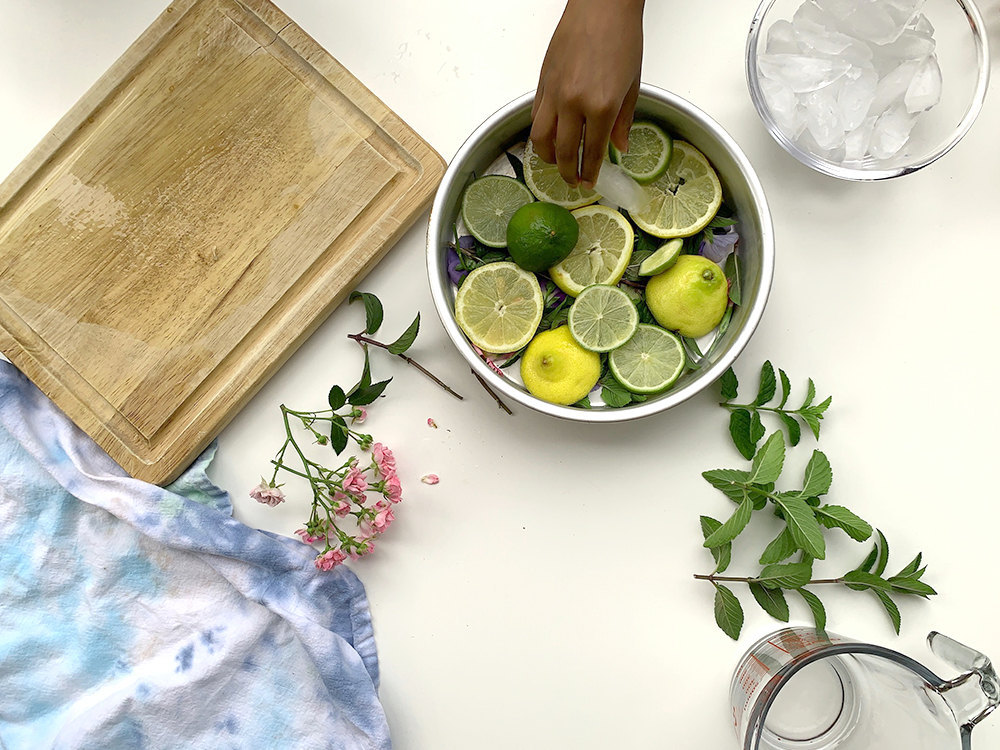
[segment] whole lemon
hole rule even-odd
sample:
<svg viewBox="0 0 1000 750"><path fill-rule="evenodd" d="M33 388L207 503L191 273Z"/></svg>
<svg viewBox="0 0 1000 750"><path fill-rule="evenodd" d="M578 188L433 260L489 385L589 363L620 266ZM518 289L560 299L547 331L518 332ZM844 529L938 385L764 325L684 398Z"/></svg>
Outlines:
<svg viewBox="0 0 1000 750"><path fill-rule="evenodd" d="M523 269L537 273L556 265L568 256L575 246L579 235L579 224L567 208L548 202L532 202L523 206L515 212L508 223L506 235L508 250L514 262Z"/></svg>
<svg viewBox="0 0 1000 750"><path fill-rule="evenodd" d="M599 354L583 349L573 338L567 325L537 334L532 340L522 356L520 368L521 376L528 391L538 398L551 403L566 405L574 404L586 396L596 384L601 375L601 363Z"/></svg>
<svg viewBox="0 0 1000 750"><path fill-rule="evenodd" d="M680 255L672 267L649 280L645 292L646 302L652 314L660 325L690 338L697 338L708 333L718 325L726 309L728 301L728 284L723 271L717 264L706 258L696 255Z"/></svg>

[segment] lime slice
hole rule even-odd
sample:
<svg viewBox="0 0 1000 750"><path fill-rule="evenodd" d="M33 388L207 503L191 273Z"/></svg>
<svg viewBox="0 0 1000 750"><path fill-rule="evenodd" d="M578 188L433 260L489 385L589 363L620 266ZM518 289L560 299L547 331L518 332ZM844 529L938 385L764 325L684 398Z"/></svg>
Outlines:
<svg viewBox="0 0 1000 750"><path fill-rule="evenodd" d="M685 355L681 339L657 325L640 324L635 334L627 343L611 352L608 358L609 367L615 378L626 388L634 393L645 394L658 393L673 384L685 369Z"/></svg>
<svg viewBox="0 0 1000 750"><path fill-rule="evenodd" d="M637 182L648 183L658 179L666 170L671 157L673 145L672 139L658 126L649 122L636 122L631 127L628 138L628 152L622 153L612 145L609 150L612 162L618 164Z"/></svg>
<svg viewBox="0 0 1000 750"><path fill-rule="evenodd" d="M518 209L534 200L532 193L516 179L501 175L488 175L476 180L467 187L462 198L461 215L467 229L482 244L496 248L505 247L507 243L506 236L507 225L510 219Z"/></svg>
<svg viewBox="0 0 1000 750"><path fill-rule="evenodd" d="M527 345L534 336L543 315L543 299L537 277L510 262L498 262L481 266L470 273L459 288L455 300L455 319L459 326L474 345L489 353L514 352Z"/></svg>
<svg viewBox="0 0 1000 750"><path fill-rule="evenodd" d="M638 272L640 276L653 276L661 273L674 265L683 248L683 240L679 238L673 238L665 243L642 262L639 267Z"/></svg>
<svg viewBox="0 0 1000 750"><path fill-rule="evenodd" d="M540 200L556 204L572 210L595 202L601 197L596 191L568 185L560 174L556 165L545 162L534 151L532 143L529 139L525 148L523 163L525 182L532 193Z"/></svg>
<svg viewBox="0 0 1000 750"><path fill-rule="evenodd" d="M651 234L664 239L690 236L702 230L716 214L722 199L722 190L717 174L703 154L686 142L674 141L673 153L666 172L654 182L643 186L649 198L649 202L643 210L631 216L639 227Z"/></svg>
<svg viewBox="0 0 1000 750"><path fill-rule="evenodd" d="M631 339L639 324L639 316L635 305L627 293L614 286L597 284L586 288L577 298L568 312L568 326L571 334L578 344L589 351L600 352L607 352L617 348Z"/></svg>
<svg viewBox="0 0 1000 750"><path fill-rule="evenodd" d="M634 241L634 232L629 222L620 212L602 205L594 205L581 208L572 212L579 225L579 235L575 247L563 261L548 270L552 279L565 293L575 297L592 284L618 284L631 258Z"/></svg>

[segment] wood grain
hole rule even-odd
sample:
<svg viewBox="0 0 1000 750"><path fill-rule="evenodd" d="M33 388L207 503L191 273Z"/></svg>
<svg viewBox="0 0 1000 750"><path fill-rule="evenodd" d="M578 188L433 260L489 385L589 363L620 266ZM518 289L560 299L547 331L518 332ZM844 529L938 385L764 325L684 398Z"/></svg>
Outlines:
<svg viewBox="0 0 1000 750"><path fill-rule="evenodd" d="M0 187L0 349L134 477L159 483L174 479L372 267L429 202L445 168L441 158L332 57L268 0L181 0L170 6Z"/></svg>

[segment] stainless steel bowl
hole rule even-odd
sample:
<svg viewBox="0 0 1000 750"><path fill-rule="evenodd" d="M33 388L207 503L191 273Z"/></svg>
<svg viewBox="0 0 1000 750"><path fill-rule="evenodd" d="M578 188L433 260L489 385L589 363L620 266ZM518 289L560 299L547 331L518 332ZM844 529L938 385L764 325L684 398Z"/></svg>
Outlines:
<svg viewBox="0 0 1000 750"><path fill-rule="evenodd" d="M637 105L636 117L661 122L677 137L694 145L712 162L722 182L725 202L737 212L742 266L742 301L719 345L699 369L687 371L671 389L644 402L621 408L598 407L587 409L552 404L534 397L518 382L498 375L479 356L453 319L455 292L447 273L446 253L448 244L452 242L462 194L474 174L481 175L509 146L527 138L534 91L514 100L492 115L467 140L450 163L433 203L427 237L427 263L430 286L436 310L449 337L473 369L500 394L520 404L549 415L579 422L619 422L652 415L686 401L720 377L746 346L762 316L773 276L774 252L772 223L764 192L755 173L741 149L722 127L706 114L682 98L664 90L643 83Z"/></svg>

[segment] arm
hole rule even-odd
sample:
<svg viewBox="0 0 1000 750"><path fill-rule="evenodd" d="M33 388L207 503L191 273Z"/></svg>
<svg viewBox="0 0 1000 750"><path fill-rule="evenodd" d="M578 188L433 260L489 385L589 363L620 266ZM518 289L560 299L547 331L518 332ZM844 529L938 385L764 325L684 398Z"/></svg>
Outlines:
<svg viewBox="0 0 1000 750"><path fill-rule="evenodd" d="M620 150L625 151L638 93L642 55L642 17L644 0L569 0L551 40L542 66L532 114L531 139L539 156L548 162L558 164L560 173L569 184L593 187L610 140ZM579 156L581 141L583 145L582 161Z"/></svg>

